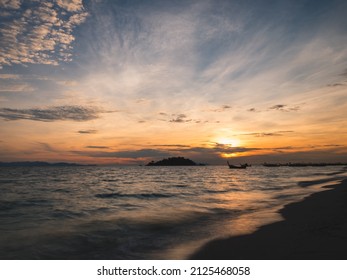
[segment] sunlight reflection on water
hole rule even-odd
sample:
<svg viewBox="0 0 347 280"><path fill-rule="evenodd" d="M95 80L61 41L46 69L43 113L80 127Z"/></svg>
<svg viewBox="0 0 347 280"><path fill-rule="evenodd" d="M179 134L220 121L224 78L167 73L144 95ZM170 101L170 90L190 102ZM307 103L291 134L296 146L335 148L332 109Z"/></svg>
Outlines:
<svg viewBox="0 0 347 280"><path fill-rule="evenodd" d="M0 202L0 228L2 232L0 239L1 258L28 259L115 259L172 258L183 258L194 246L209 239L254 231L260 225L280 219L276 211L285 204L298 200L319 189L306 183L300 186L299 182L318 180L316 183L337 179L343 175L334 174L341 167L309 168L268 168L257 166L242 170L231 170L224 166L174 167L64 167L0 168L1 197Z"/></svg>

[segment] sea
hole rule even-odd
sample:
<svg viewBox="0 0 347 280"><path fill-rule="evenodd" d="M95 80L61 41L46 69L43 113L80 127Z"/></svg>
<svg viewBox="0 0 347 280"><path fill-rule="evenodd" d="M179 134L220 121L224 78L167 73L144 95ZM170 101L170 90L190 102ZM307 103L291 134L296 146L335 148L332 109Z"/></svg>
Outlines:
<svg viewBox="0 0 347 280"><path fill-rule="evenodd" d="M324 190L324 186L334 184L347 177L346 169L341 166L313 167L275 167L253 166L246 169L230 169L226 166L163 167L155 166L64 166L59 167L0 167L0 259L31 259L61 259L65 260L80 259L120 259L124 260L163 259L185 259L210 240L254 232L260 226L283 219L278 211L286 204L301 200L312 193Z"/></svg>

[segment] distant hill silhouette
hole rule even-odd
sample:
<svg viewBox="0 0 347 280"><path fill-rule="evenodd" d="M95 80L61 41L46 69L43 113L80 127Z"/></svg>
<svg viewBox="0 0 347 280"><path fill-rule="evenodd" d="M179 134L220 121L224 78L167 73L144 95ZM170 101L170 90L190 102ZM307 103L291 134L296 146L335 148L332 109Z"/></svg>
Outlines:
<svg viewBox="0 0 347 280"><path fill-rule="evenodd" d="M73 166L87 166L85 165L84 165L73 163L60 162L56 163L51 163L39 161L24 161L22 162L0 162L0 167L43 167L48 167L52 166L53 167L57 167L61 166L63 167L68 166L72 167Z"/></svg>
<svg viewBox="0 0 347 280"><path fill-rule="evenodd" d="M173 157L165 159L156 162L152 161L147 164L147 166L196 166L201 165L203 164L198 164L191 160L183 157Z"/></svg>

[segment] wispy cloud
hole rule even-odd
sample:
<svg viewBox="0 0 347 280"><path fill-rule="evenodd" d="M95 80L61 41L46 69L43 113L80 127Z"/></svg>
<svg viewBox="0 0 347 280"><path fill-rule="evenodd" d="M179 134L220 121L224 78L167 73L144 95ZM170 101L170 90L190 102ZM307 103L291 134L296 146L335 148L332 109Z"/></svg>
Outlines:
<svg viewBox="0 0 347 280"><path fill-rule="evenodd" d="M6 79L16 80L20 79L22 77L21 75L13 74L0 74L0 79L4 79L8 80Z"/></svg>
<svg viewBox="0 0 347 280"><path fill-rule="evenodd" d="M11 83L1 84L0 87L0 92L30 92L35 90L35 88L29 84L20 82L21 83Z"/></svg>
<svg viewBox="0 0 347 280"><path fill-rule="evenodd" d="M347 69L346 69L339 75L345 78L347 78Z"/></svg>
<svg viewBox="0 0 347 280"><path fill-rule="evenodd" d="M15 120L28 120L48 122L57 121L67 120L83 122L99 118L99 113L105 112L104 111L94 107L72 106L57 106L55 107L44 108L24 109L0 108L0 117L6 120L12 121Z"/></svg>
<svg viewBox="0 0 347 280"><path fill-rule="evenodd" d="M329 87L335 87L346 86L346 84L340 83L332 83L334 84L330 84L326 85Z"/></svg>
<svg viewBox="0 0 347 280"><path fill-rule="evenodd" d="M284 135L289 133L293 133L295 131L286 130L288 131L282 131L264 132L253 132L251 133L237 134L233 136L246 136L263 137L269 137L280 136L284 136Z"/></svg>
<svg viewBox="0 0 347 280"><path fill-rule="evenodd" d="M157 147L172 148L188 148L192 147L188 145L176 144L159 144L157 145L150 145L153 147Z"/></svg>
<svg viewBox="0 0 347 280"><path fill-rule="evenodd" d="M48 64L57 65L61 62L67 62L72 60L72 43L75 39L73 32L76 26L84 22L88 14L83 9L82 1L70 1L58 0L56 4L52 1L31 1L24 4L20 1L5 1L3 0L1 4L4 9L17 9L15 13L11 14L11 17L4 17L0 26L1 41L0 42L0 66L18 64Z"/></svg>
<svg viewBox="0 0 347 280"><path fill-rule="evenodd" d="M42 142L38 142L39 146L45 150L45 151L52 152L54 153L59 152L59 151L50 145L50 144Z"/></svg>
<svg viewBox="0 0 347 280"><path fill-rule="evenodd" d="M91 149L108 149L111 147L105 146L86 146L86 148Z"/></svg>
<svg viewBox="0 0 347 280"><path fill-rule="evenodd" d="M77 133L82 134L95 134L99 131L95 130L80 130L78 131L77 132Z"/></svg>
<svg viewBox="0 0 347 280"><path fill-rule="evenodd" d="M14 74L0 74L0 93L3 92L30 92L35 90L34 86L27 82L23 76L24 75Z"/></svg>
<svg viewBox="0 0 347 280"><path fill-rule="evenodd" d="M222 112L229 111L232 107L228 105L224 105L218 108L206 110L209 111L218 113Z"/></svg>

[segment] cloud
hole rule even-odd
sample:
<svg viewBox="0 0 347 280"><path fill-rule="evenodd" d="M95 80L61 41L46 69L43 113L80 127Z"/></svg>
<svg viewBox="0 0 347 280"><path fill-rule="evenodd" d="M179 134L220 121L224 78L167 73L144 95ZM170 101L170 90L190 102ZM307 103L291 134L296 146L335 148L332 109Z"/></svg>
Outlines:
<svg viewBox="0 0 347 280"><path fill-rule="evenodd" d="M21 75L9 74L0 74L0 94L5 93L26 92L31 92L35 90L35 87L29 83L25 81L21 80Z"/></svg>
<svg viewBox="0 0 347 280"><path fill-rule="evenodd" d="M42 1L34 1L25 3L22 8L19 1L1 1L6 3L2 5L8 9L15 7L18 11L8 18L6 16L2 21L0 28L0 33L1 37L0 46L1 51L0 56L0 66L18 64L46 64L57 65L61 62L67 62L72 60L72 43L75 39L73 32L76 27L85 21L88 14L83 11L82 1L58 1L55 7L54 2ZM67 14L62 12L62 8L67 9Z"/></svg>
<svg viewBox="0 0 347 280"><path fill-rule="evenodd" d="M181 148L188 148L192 147L188 145L174 144L164 144L160 145L152 145L150 146L157 147L174 147L178 148L176 147Z"/></svg>
<svg viewBox="0 0 347 280"><path fill-rule="evenodd" d="M26 83L7 83L5 84L1 84L0 91L1 92L30 92L35 90L36 89L32 86Z"/></svg>
<svg viewBox="0 0 347 280"><path fill-rule="evenodd" d="M224 105L216 109L213 109L207 111L216 112L224 112L231 109L232 107L228 105Z"/></svg>
<svg viewBox="0 0 347 280"><path fill-rule="evenodd" d="M21 75L13 74L0 74L0 79L4 79L8 80L6 79L14 80L18 80L22 78L22 76Z"/></svg>
<svg viewBox="0 0 347 280"><path fill-rule="evenodd" d="M79 11L83 9L83 5L82 0L56 0L57 5L66 10L70 12L74 12Z"/></svg>
<svg viewBox="0 0 347 280"><path fill-rule="evenodd" d="M279 104L277 105L275 105L268 108L270 110L275 110L284 112L297 111L301 108L299 106L289 107L287 106L289 105Z"/></svg>
<svg viewBox="0 0 347 280"><path fill-rule="evenodd" d="M138 150L128 150L113 152L95 152L75 151L71 151L74 153L90 157L101 158L131 158L135 159L140 158L147 158L166 157L171 155L170 152L161 150L153 149L142 149Z"/></svg>
<svg viewBox="0 0 347 280"><path fill-rule="evenodd" d="M99 131L97 135L104 138L117 134L130 139L136 130L143 140L136 149L149 148L145 144L153 140L153 132L161 139L175 139L182 143L198 143L195 141L213 141L224 128L228 133L255 132L250 138L259 137L280 137L282 129L294 129L300 133L299 137L306 143L315 131L322 131L323 140L315 138L315 142L324 141L324 137L340 137L345 131L344 103L343 87L327 88L323 86L344 81L347 75L337 77L346 67L347 52L345 31L342 27L346 25L347 18L327 13L336 9L336 2L318 1L309 12L306 6L296 1L277 1L275 6L262 1L252 4L248 1L188 1L86 1L86 10L82 5L82 1L1 1L1 3L18 3L18 9L0 8L11 15L0 18L0 65L13 65L4 69L10 73L42 73L55 78L52 82L39 82L19 79L21 83L27 82L36 87L35 94L6 94L6 103L0 107L14 108L18 111L4 112L14 119L31 119L47 121L48 116L40 119L37 112L31 111L36 105L48 110L43 104L109 104L110 108L122 109L120 118L110 126L111 119L98 121L98 126L79 125L73 128L76 138L84 138L95 132L91 128L109 127ZM223 151L234 152L227 147L168 147L151 147L163 152L180 152L185 148L187 153L216 156ZM72 92L56 81L65 81L70 79L76 81ZM61 67L40 67L29 63L61 64ZM324 110L333 101L339 106L338 110ZM293 145L298 138L288 137L284 145ZM245 154L250 147L240 147L237 152ZM18 80L18 76L2 76L6 79ZM300 108L305 102L305 110L295 113ZM264 145L266 138L255 142ZM195 125L196 119L201 119L201 125ZM330 120L317 122L318 117ZM75 63L63 63L75 58ZM8 121L4 126L10 127L13 123ZM89 148L85 152L100 152ZM29 67L16 67L26 63ZM96 142L101 146L110 143ZM322 2L330 8L323 9ZM341 16L345 9L340 9Z"/></svg>
<svg viewBox="0 0 347 280"><path fill-rule="evenodd" d="M78 131L77 132L77 133L84 134L96 134L97 132L97 130L80 130Z"/></svg>
<svg viewBox="0 0 347 280"><path fill-rule="evenodd" d="M129 150L120 151L112 152L99 152L77 151L71 151L74 153L85 156L97 158L131 158L135 159L142 158L160 158L172 156L183 156L195 158L205 158L216 159L221 158L221 154L243 153L251 151L260 150L259 148L233 147L226 145L217 144L213 147L190 147L175 145L172 146L168 145L159 145L163 149L151 149Z"/></svg>
<svg viewBox="0 0 347 280"><path fill-rule="evenodd" d="M347 78L347 69L346 69L339 75L344 77Z"/></svg>
<svg viewBox="0 0 347 280"><path fill-rule="evenodd" d="M187 123L192 122L197 123L201 123L202 121L198 119L191 119L185 114L173 114L170 116L174 117L168 120L163 120L173 123ZM160 115L166 116L169 114L160 113ZM206 123L209 121L203 121Z"/></svg>
<svg viewBox="0 0 347 280"><path fill-rule="evenodd" d="M189 122L193 121L191 119L187 119L187 116L184 114L177 114L179 115L173 114L174 118L168 121L170 122L181 123Z"/></svg>
<svg viewBox="0 0 347 280"><path fill-rule="evenodd" d="M335 83L333 84L329 84L326 86L331 87L335 87L344 86L347 84L339 83Z"/></svg>
<svg viewBox="0 0 347 280"><path fill-rule="evenodd" d="M109 147L107 146L87 146L84 148L93 149L109 149Z"/></svg>
<svg viewBox="0 0 347 280"><path fill-rule="evenodd" d="M268 107L266 111L272 111L289 112L293 112L298 111L300 110L300 106L291 106L284 104L277 104L270 107ZM258 113L263 112L263 110L252 107L252 108L246 110L249 112Z"/></svg>
<svg viewBox="0 0 347 280"><path fill-rule="evenodd" d="M257 132L241 134L234 135L237 136L247 136L264 137L281 136L285 135L284 134L292 133L295 131L291 131L287 130L289 131L283 131L265 132Z"/></svg>
<svg viewBox="0 0 347 280"><path fill-rule="evenodd" d="M254 147L233 147L229 145L214 143L213 145L205 146L172 145L159 144L157 145L151 145L158 148L151 149L128 150L114 151L69 151L72 153L87 157L96 158L132 159L143 159L148 160L174 156L182 156L193 159L197 162L215 163L220 164L228 157L231 155L238 155L232 160L243 160L247 158L248 161L257 160L263 158L260 162L264 162L265 158L280 156L286 161L286 158L290 158L290 154L303 152L314 149L317 151L326 151L337 152L346 146L330 144L326 145L304 146L293 146L271 147L264 148ZM88 146L87 149L98 149L105 146ZM255 154L251 152L257 152Z"/></svg>
<svg viewBox="0 0 347 280"><path fill-rule="evenodd" d="M226 153L230 154L235 153L242 153L252 151L261 150L261 148L245 147L233 147L229 145L221 144L217 143L213 143L213 146L204 147L198 146L195 147L193 146L186 147L186 146L181 147L177 145L175 149L168 149L168 151L173 152L178 152L183 154L187 154L198 155L196 154L205 155L213 155L219 157L221 153Z"/></svg>
<svg viewBox="0 0 347 280"><path fill-rule="evenodd" d="M322 145L322 147L344 147L344 145L334 144L324 144L326 145Z"/></svg>
<svg viewBox="0 0 347 280"><path fill-rule="evenodd" d="M215 123L216 117L222 124L240 118L232 124L235 130L240 130L250 116L249 112L240 112L237 108L255 108L250 112L264 112L273 104L290 104L283 108L271 109L280 112L295 112L301 108L295 106L304 95L303 91L314 88L318 83L325 83L331 68L335 68L330 61L340 61L340 57L346 57L337 51L335 45L344 50L344 45L336 41L338 37L333 36L332 40L324 33L315 32L307 36L307 28L317 30L315 25L298 28L301 18L295 10L297 6L287 2L288 14L284 14L280 4L271 7L264 3L265 9L260 4L249 6L247 1L236 6L232 1L227 1L220 5L216 5L211 1L179 1L171 5L166 1L157 5L150 5L145 1L140 2L100 1L94 2L92 14L84 28L85 36L80 44L85 43L87 52L81 53L90 69L94 71L81 83L95 90L95 94L114 104L120 104L130 112L136 114L136 121L151 123L155 117L152 112L166 112L167 117L159 116L163 121L184 125L198 118ZM146 105L133 107L135 101L145 97L148 101ZM268 16L261 16L265 10L274 12L270 20L264 20ZM173 116L176 107L187 117ZM264 113L264 118L258 118L255 122L260 125L265 122L267 117ZM329 55L318 55L329 49L331 45L333 53ZM232 104L233 110L220 106L224 104ZM229 114L209 114L210 110L217 113L225 111ZM320 34L318 39L312 34ZM264 107L258 104L271 104ZM201 108L205 109L202 117Z"/></svg>
<svg viewBox="0 0 347 280"><path fill-rule="evenodd" d="M52 152L58 152L58 150L52 147L50 144L42 142L38 142L38 143L45 151Z"/></svg>
<svg viewBox="0 0 347 280"><path fill-rule="evenodd" d="M194 147L186 150L186 151L193 152L204 153L208 152L219 153L217 154L224 153L230 154L235 153L242 153L252 151L261 150L261 148L251 147L233 147L229 145L216 143L214 147Z"/></svg>
<svg viewBox="0 0 347 280"><path fill-rule="evenodd" d="M21 0L0 0L0 6L1 8L10 9L19 9L21 5Z"/></svg>
<svg viewBox="0 0 347 280"><path fill-rule="evenodd" d="M105 111L99 109L94 107L72 106L56 106L42 109L38 108L30 109L20 109L4 108L0 108L0 117L6 120L12 121L15 120L30 120L47 122L67 120L83 122L99 118L98 113L104 113Z"/></svg>

